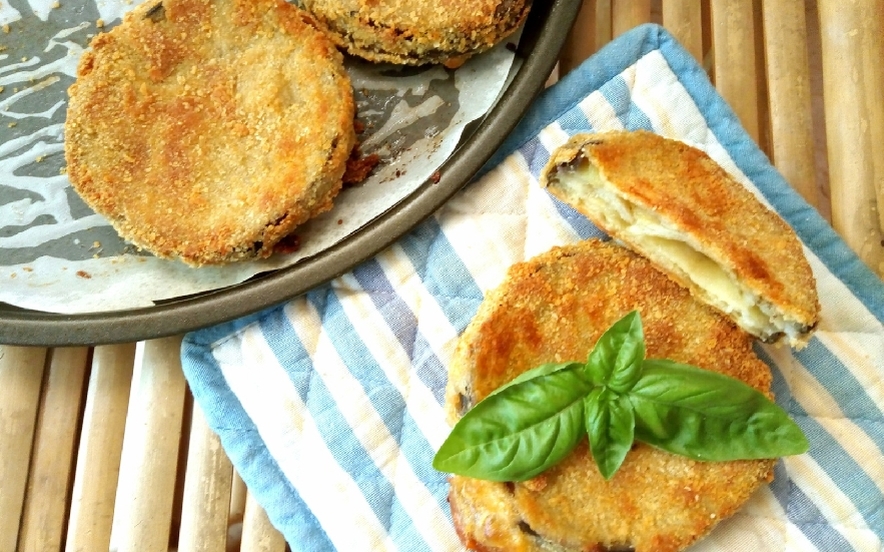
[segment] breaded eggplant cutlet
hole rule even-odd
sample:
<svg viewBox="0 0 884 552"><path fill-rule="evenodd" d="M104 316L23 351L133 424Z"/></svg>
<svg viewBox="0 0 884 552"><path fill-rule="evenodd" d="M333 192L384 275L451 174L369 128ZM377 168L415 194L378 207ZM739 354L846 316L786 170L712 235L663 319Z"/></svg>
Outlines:
<svg viewBox="0 0 884 552"><path fill-rule="evenodd" d="M799 348L808 341L818 321L820 311L814 276L794 230L701 150L647 131L578 134L553 153L541 176L541 183L554 195L584 214L603 230L646 257L705 302L733 318L743 329L769 343L782 339Z"/></svg>
<svg viewBox="0 0 884 552"><path fill-rule="evenodd" d="M411 65L442 64L456 68L471 56L489 49L514 32L527 17L531 4L531 0L470 0L456 1L394 0L383 2L364 0L304 0L304 6L327 26L337 43L351 54L375 62L386 62Z"/></svg>
<svg viewBox="0 0 884 552"><path fill-rule="evenodd" d="M503 283L489 294L459 341L450 369L445 410L452 424L495 389L524 372L545 363L582 361L605 330L627 313L638 309L643 321L648 358L667 358L732 376L769 395L771 371L752 351L752 338L714 310L694 299L689 292L654 267L648 260L620 246L594 239L553 250L511 267ZM598 471L585 440L560 463L526 482L502 483L452 475L449 500L455 525L464 544L472 550L491 552L609 551L670 552L682 550L709 532L719 522L734 513L756 489L772 480L773 460L699 462L636 442L615 475L607 482Z"/></svg>
<svg viewBox="0 0 884 552"><path fill-rule="evenodd" d="M67 171L74 188L93 209L108 218L121 236L161 257L176 258L194 266L270 256L276 244L299 225L331 207L355 141L353 91L339 51L308 13L281 0L149 0L128 14L119 26L95 38L79 64L76 82L72 86L65 130Z"/></svg>

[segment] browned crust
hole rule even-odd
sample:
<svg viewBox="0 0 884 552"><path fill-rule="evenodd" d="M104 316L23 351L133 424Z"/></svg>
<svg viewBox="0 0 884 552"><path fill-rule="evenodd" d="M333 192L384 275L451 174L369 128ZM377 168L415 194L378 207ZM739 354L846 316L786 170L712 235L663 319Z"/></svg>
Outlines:
<svg viewBox="0 0 884 552"><path fill-rule="evenodd" d="M364 0L305 0L304 6L326 25L337 44L352 54L371 61L413 65L441 63L451 67L459 66L470 56L488 50L514 32L524 21L530 9L531 0L477 0L430 2L422 0L394 0L383 2Z"/></svg>
<svg viewBox="0 0 884 552"><path fill-rule="evenodd" d="M693 299L689 292L658 271L649 261L619 246L593 239L566 247L558 248L511 268L501 286L489 294L459 342L450 369L445 404L451 422L458 418L464 396L475 402L520 373L542 363L583 360L603 330L632 309L641 311L650 358L670 358L736 377L765 392L769 392L771 371L753 352L750 337L713 310ZM502 484L452 476L450 500L459 534L477 550L599 550L630 544L639 552L671 552L686 548L739 508L758 487L771 480L773 461L697 462L637 443L611 481L603 481L584 443L560 464L526 483Z"/></svg>
<svg viewBox="0 0 884 552"><path fill-rule="evenodd" d="M340 53L307 13L281 0L151 0L132 11L120 26L95 38L79 64L77 80L70 88L70 103L65 131L68 174L74 187L91 207L107 217L122 236L160 256L176 258L195 265L269 256L275 243L309 218L329 209L341 186L341 177L355 141L353 96Z"/></svg>
<svg viewBox="0 0 884 552"><path fill-rule="evenodd" d="M792 320L811 330L817 325L820 310L815 279L800 242L791 227L777 214L764 205L704 152L687 144L644 131L577 134L554 153L543 173L542 184L547 185L549 172L582 156L587 157L623 197L654 212L696 240L704 253L732 271L740 281L779 309L788 320ZM602 221L592 216L594 223L643 254L649 254L626 236L618 235ZM680 281L690 288L690 282ZM555 194L554 185L549 190Z"/></svg>

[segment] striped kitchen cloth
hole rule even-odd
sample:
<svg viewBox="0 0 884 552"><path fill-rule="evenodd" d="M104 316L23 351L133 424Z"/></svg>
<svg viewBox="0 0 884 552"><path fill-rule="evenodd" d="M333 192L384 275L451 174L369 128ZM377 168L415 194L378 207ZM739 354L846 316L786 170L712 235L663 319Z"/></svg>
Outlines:
<svg viewBox="0 0 884 552"><path fill-rule="evenodd" d="M774 551L881 552L884 531L884 285L849 250L825 221L790 188L750 139L694 60L660 27L647 24L622 36L541 96L484 173L430 218L376 257L306 295L244 319L188 334L182 349L183 365L194 395L241 476L295 551L460 551L446 500L446 476L430 467L434 452L448 433L442 403L448 363L456 341L476 311L486 291L500 283L508 266L558 245L600 234L587 220L540 189L536 180L552 149L578 131L644 128L698 145L795 227L817 279L822 306L821 324L809 346L799 352L760 345L756 351L773 369L776 400L789 411L810 438L810 452L778 462L775 481L755 494L746 506L694 547L694 551Z"/></svg>

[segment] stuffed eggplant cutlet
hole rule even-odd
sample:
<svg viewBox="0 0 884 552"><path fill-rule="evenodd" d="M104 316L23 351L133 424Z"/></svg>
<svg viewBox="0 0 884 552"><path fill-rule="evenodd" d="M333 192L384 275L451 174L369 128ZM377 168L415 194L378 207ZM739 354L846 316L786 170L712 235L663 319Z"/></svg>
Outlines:
<svg viewBox="0 0 884 552"><path fill-rule="evenodd" d="M541 182L552 194L582 212L599 227L649 259L701 300L733 318L742 328L766 342L783 341L799 347L807 343L818 322L820 308L813 273L794 230L704 152L685 143L644 131L577 134L555 152L541 174Z"/></svg>
<svg viewBox="0 0 884 552"><path fill-rule="evenodd" d="M74 188L92 208L107 218L121 236L161 257L175 258L194 265L267 257L277 243L303 222L330 208L339 190L346 163L355 143L353 94L340 52L308 13L281 0L149 0L128 14L120 26L97 36L79 64L76 82L72 86L65 130L67 171Z"/></svg>
<svg viewBox="0 0 884 552"><path fill-rule="evenodd" d="M456 68L472 55L488 50L511 34L523 23L531 7L531 0L472 0L435 2L422 0L397 0L382 2L363 0L304 0L304 6L326 25L337 43L351 54L375 62L416 65L441 63Z"/></svg>
<svg viewBox="0 0 884 552"><path fill-rule="evenodd" d="M648 358L666 358L735 377L769 396L771 371L753 352L751 336L737 328L732 321L693 298L689 292L657 269L646 259L618 245L593 239L553 250L511 267L503 283L486 297L477 314L461 338L451 364L446 399L447 416L452 424L492 391L538 365L583 359L606 329L629 311L639 310L643 321ZM563 461L525 482L494 482L452 475L449 499L454 523L465 546L478 551L536 552L597 551L674 552L689 546L738 509L754 491L771 480L774 460L697 461L636 442L617 473L609 480L603 479L584 440Z"/></svg>

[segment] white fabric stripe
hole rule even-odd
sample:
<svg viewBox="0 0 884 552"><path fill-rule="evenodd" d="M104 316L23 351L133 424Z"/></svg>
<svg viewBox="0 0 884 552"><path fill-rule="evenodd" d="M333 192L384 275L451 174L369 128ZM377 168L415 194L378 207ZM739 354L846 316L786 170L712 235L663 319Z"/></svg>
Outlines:
<svg viewBox="0 0 884 552"><path fill-rule="evenodd" d="M833 528L840 533L856 550L869 550L867 546L857 540L857 536L872 532L849 498L841 492L826 472L807 454L787 457L782 460L791 480L807 495L815 498L814 504ZM859 529L859 533L851 529Z"/></svg>
<svg viewBox="0 0 884 552"><path fill-rule="evenodd" d="M876 405L881 413L884 414L884 379L882 379L882 368L879 363L884 356L884 326L875 318L864 304L860 301L834 276L827 271L818 258L809 253L809 258L816 274L819 293L820 297L824 297L819 328L816 334L822 344L841 360Z"/></svg>
<svg viewBox="0 0 884 552"><path fill-rule="evenodd" d="M806 534L798 527L790 521L780 502L774 495L769 486L765 486L758 491L744 508L745 512L764 519L769 523L779 525L782 535L783 541L780 546L776 548L772 547L764 548L757 550L799 550L803 552L812 552L818 549L808 539Z"/></svg>
<svg viewBox="0 0 884 552"><path fill-rule="evenodd" d="M869 437L867 433L843 413L839 404L804 365L794 359L787 348L767 347L767 352L784 373L788 366L787 381L794 399L840 446L875 483L879 490L884 494L884 464L881 460L881 453L877 445ZM816 488L817 493L809 496L826 496L831 489Z"/></svg>
<svg viewBox="0 0 884 552"><path fill-rule="evenodd" d="M595 91L588 96L578 104L593 129L597 132L617 130L623 130L623 125L616 113L603 94L599 91Z"/></svg>
<svg viewBox="0 0 884 552"><path fill-rule="evenodd" d="M636 64L637 71L633 75L633 101L651 120L655 132L665 136L676 137L684 141L702 144L716 140L705 119L688 93L668 64L660 51L655 50L640 58ZM678 106L677 117L672 116L674 105Z"/></svg>
<svg viewBox="0 0 884 552"><path fill-rule="evenodd" d="M557 148L565 143L569 138L569 136L560 126L558 122L546 126L537 136L538 141L547 151L551 153Z"/></svg>
<svg viewBox="0 0 884 552"><path fill-rule="evenodd" d="M382 252L376 259L385 275L396 287L397 295L415 315L418 325L418 330L426 340L430 348L439 359L443 366L447 366L456 346L458 335L457 331L451 324L434 296L424 287L404 249L397 244ZM431 439L431 444L435 447L441 445L441 441L435 442ZM434 438L439 438L437 433Z"/></svg>
<svg viewBox="0 0 884 552"><path fill-rule="evenodd" d="M361 341L386 375L389 381L404 398L406 403L406 408L423 434L435 451L451 430L446 423L443 409L433 394L412 371L411 358L393 333L384 317L379 313L368 293L353 293L340 302L348 318L354 322L353 326ZM360 285L351 273L341 277L355 289Z"/></svg>
<svg viewBox="0 0 884 552"><path fill-rule="evenodd" d="M388 541L388 536L361 491L332 456L298 392L266 343L259 328L244 331L240 340L229 340L215 347L213 353L230 388L235 389L241 405L259 430L262 439L281 470L297 490L321 525L336 548L342 550L393 549ZM340 504L346 500L348 516L341 516Z"/></svg>
<svg viewBox="0 0 884 552"><path fill-rule="evenodd" d="M539 184L530 173L526 173L520 184L527 187L524 209L526 214L525 222L526 236L522 251L522 259L528 259L545 252L555 245L562 245L577 241L579 236L572 226L562 217L558 215L556 206L553 198L545 189L541 188Z"/></svg>
<svg viewBox="0 0 884 552"><path fill-rule="evenodd" d="M479 288L484 291L496 287L502 280L506 267L521 260L518 253L524 248L513 245L522 243L526 240L523 209L527 187L523 182L527 171L520 164L522 156L510 155L497 167L488 173L481 181L469 186L446 203L437 214L437 219L447 239L462 261Z"/></svg>
<svg viewBox="0 0 884 552"><path fill-rule="evenodd" d="M413 471L407 460L403 456L398 446L383 420L366 395L362 386L339 356L327 331L321 324L321 320L317 311L305 302L299 301L293 305L301 307L286 310L301 341L310 349L316 371L324 381L340 412L369 457L388 481L394 485L394 493L404 509L412 515L412 521L433 550L446 550L457 541L451 540L455 535L447 518L438 507L433 507L436 501ZM394 550L394 543L387 539L387 550ZM343 304L353 293L346 293L340 299ZM347 528L341 527L341 531L346 532Z"/></svg>
<svg viewBox="0 0 884 552"><path fill-rule="evenodd" d="M820 342L841 360L878 408L884 416L884 379L880 366L876 366L876 359L884 359L884 334L856 333L851 334L843 332L835 333L821 331L816 334Z"/></svg>

